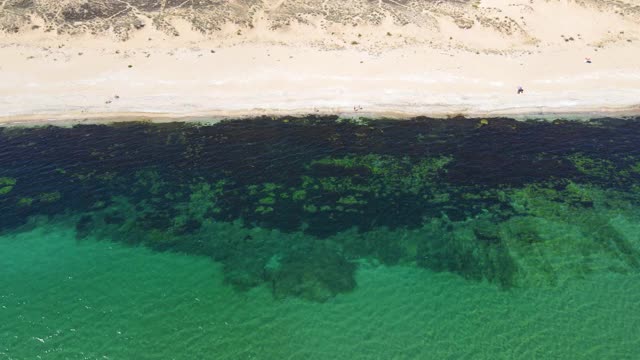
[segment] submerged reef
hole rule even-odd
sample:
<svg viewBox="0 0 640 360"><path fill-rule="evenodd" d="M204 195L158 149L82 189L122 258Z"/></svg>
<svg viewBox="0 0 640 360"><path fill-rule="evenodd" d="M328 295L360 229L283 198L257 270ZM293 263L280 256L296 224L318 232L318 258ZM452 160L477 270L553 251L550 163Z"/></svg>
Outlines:
<svg viewBox="0 0 640 360"><path fill-rule="evenodd" d="M421 118L405 121L344 120L333 117L234 120L211 125L180 123L159 124L139 123L0 129L0 231L19 227L34 215L74 217L77 240L100 239L207 257L222 264L227 283L240 291L266 285L277 298L291 296L322 302L357 288L356 271L363 262L385 266L417 266L433 271L454 273L472 281L488 281L503 289L521 286L554 286L598 272L634 273L640 270L640 119L598 119L586 122L559 121L517 121L509 119L437 119Z"/></svg>

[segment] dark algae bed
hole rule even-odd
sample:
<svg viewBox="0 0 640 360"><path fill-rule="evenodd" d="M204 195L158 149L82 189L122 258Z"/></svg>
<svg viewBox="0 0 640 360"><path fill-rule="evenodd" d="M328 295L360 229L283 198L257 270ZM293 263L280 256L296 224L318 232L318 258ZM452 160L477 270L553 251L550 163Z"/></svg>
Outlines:
<svg viewBox="0 0 640 360"><path fill-rule="evenodd" d="M324 344L310 342L298 349L283 345L291 332L329 325L299 320L296 331L275 320L264 320L284 333L279 344L256 349L251 338L225 348L210 338L201 346L173 353L168 347L160 358L462 358L602 358L631 359L639 340L603 334L601 321L625 334L640 330L638 310L639 294L640 270L640 118L579 121L517 121L505 118L444 120L424 118L402 121L310 117L306 118L260 118L207 125L192 123L131 123L0 129L0 243L5 255L0 255L0 263L6 270L1 301L4 311L28 297L29 289L18 290L21 275L38 273L36 257L65 259L64 252L92 251L59 262L61 267L87 262L114 293L150 286L178 297L190 289L175 287L202 272L208 275L197 284L228 300L261 302L261 316L285 317L289 305L308 315L346 304L360 296L396 311L416 311L400 326L389 328L381 339L375 331L354 343L388 343L383 349L364 352L355 345L337 355L320 349ZM492 347L478 339L477 350L465 343L462 329L450 329L451 336L460 335L460 345L423 343L438 336L423 333L422 353L417 338L404 344L393 336L409 329L446 329L446 319L420 324L421 313L408 304L430 307L449 291L450 295L439 310L453 320L465 313L468 325L493 324L506 314L481 315L483 301L492 301L491 310L517 313L523 325L509 336L531 346ZM29 333L30 325L22 323L0 328L0 359L28 358L54 339ZM582 325L563 346L552 346L555 335L536 345L534 313L545 313ZM148 282L133 283L115 279L117 273L142 273L168 261L195 262L197 267L171 265L148 274ZM133 355L105 346L95 353L49 352L48 358L99 358L113 352L116 359ZM116 246L123 260L135 253L146 259L114 262L101 253ZM46 252L9 250L32 242L51 248ZM50 288L32 287L51 303L62 304ZM128 306L163 308L152 300L143 305L140 299ZM55 349L83 347L58 339ZM580 340L604 343L587 352ZM553 311L537 304L545 293ZM189 336L168 342L200 343ZM365 316L369 322L385 317L374 312ZM20 264L19 256L31 256L31 265ZM11 334L16 327L25 330L22 338ZM345 334L358 323L341 324ZM230 343L235 334L219 335ZM202 354L213 347L218 356ZM107 290L104 301L116 301ZM49 310L33 310L45 318ZM612 301L609 312L605 311L605 301ZM201 295L198 301L214 301Z"/></svg>

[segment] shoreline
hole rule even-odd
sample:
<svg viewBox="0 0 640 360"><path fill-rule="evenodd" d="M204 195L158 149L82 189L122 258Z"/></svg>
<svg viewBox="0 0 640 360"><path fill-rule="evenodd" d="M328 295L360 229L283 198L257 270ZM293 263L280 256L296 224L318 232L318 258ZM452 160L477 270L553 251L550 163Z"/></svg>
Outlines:
<svg viewBox="0 0 640 360"><path fill-rule="evenodd" d="M420 113L403 112L399 111L373 112L349 112L339 113L321 110L317 112L303 111L285 111L279 112L251 111L243 112L213 111L209 112L184 114L178 113L129 112L115 113L91 113L41 114L0 117L0 127L47 126L69 126L87 124L110 124L126 122L139 122L162 123L176 122L213 124L223 121L239 121L263 117L284 118L302 118L314 116L321 117L335 117L343 119L392 120L409 120L419 118L440 119L473 118L509 118L520 121L533 120L543 120L548 121L559 120L586 121L598 118L633 118L640 117L640 105L636 106L611 109L560 109L556 108L528 109L524 108L517 111L510 109L503 111L481 112Z"/></svg>

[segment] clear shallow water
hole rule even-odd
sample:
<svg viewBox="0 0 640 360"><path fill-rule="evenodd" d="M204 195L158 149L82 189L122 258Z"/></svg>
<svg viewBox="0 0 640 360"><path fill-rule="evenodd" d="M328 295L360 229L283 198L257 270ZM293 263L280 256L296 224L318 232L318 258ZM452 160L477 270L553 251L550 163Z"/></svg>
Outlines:
<svg viewBox="0 0 640 360"><path fill-rule="evenodd" d="M585 359L634 358L638 345L638 322L636 317L640 309L640 278L636 275L600 275L552 289L516 289L506 292L485 283L468 282L452 274L431 272L409 267L362 266L357 275L358 289L321 304L294 298L275 300L268 289L258 288L242 294L225 285L220 267L203 258L171 253L155 253L141 247L128 247L101 241L75 242L73 227L63 223L39 223L37 229L2 237L0 262L3 287L0 333L2 340L1 357L9 359L99 359L105 356L111 359L199 358L242 359L498 359L581 358Z"/></svg>
<svg viewBox="0 0 640 360"><path fill-rule="evenodd" d="M161 358L296 359L460 359L541 358L634 359L640 340L640 287L638 267L640 244L636 165L637 122L557 123L515 123L505 120L465 120L450 126L427 120L406 123L338 124L330 118L293 126L289 122L265 120L200 127L181 125L135 125L65 129L4 130L0 142L2 229L0 240L0 358L97 359ZM581 142L566 142L561 138L580 138Z"/></svg>

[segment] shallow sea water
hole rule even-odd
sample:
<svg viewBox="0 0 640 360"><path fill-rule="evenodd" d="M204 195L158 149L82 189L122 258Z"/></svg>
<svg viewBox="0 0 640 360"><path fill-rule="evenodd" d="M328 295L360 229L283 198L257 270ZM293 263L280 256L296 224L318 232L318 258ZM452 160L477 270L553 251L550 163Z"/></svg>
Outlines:
<svg viewBox="0 0 640 360"><path fill-rule="evenodd" d="M640 207L639 119L605 119L588 122L517 122L507 119L418 120L403 122L341 121L332 117L303 119L262 119L205 126L184 124L133 124L63 128L2 129L0 135L0 339L0 359L635 359L640 345Z"/></svg>

